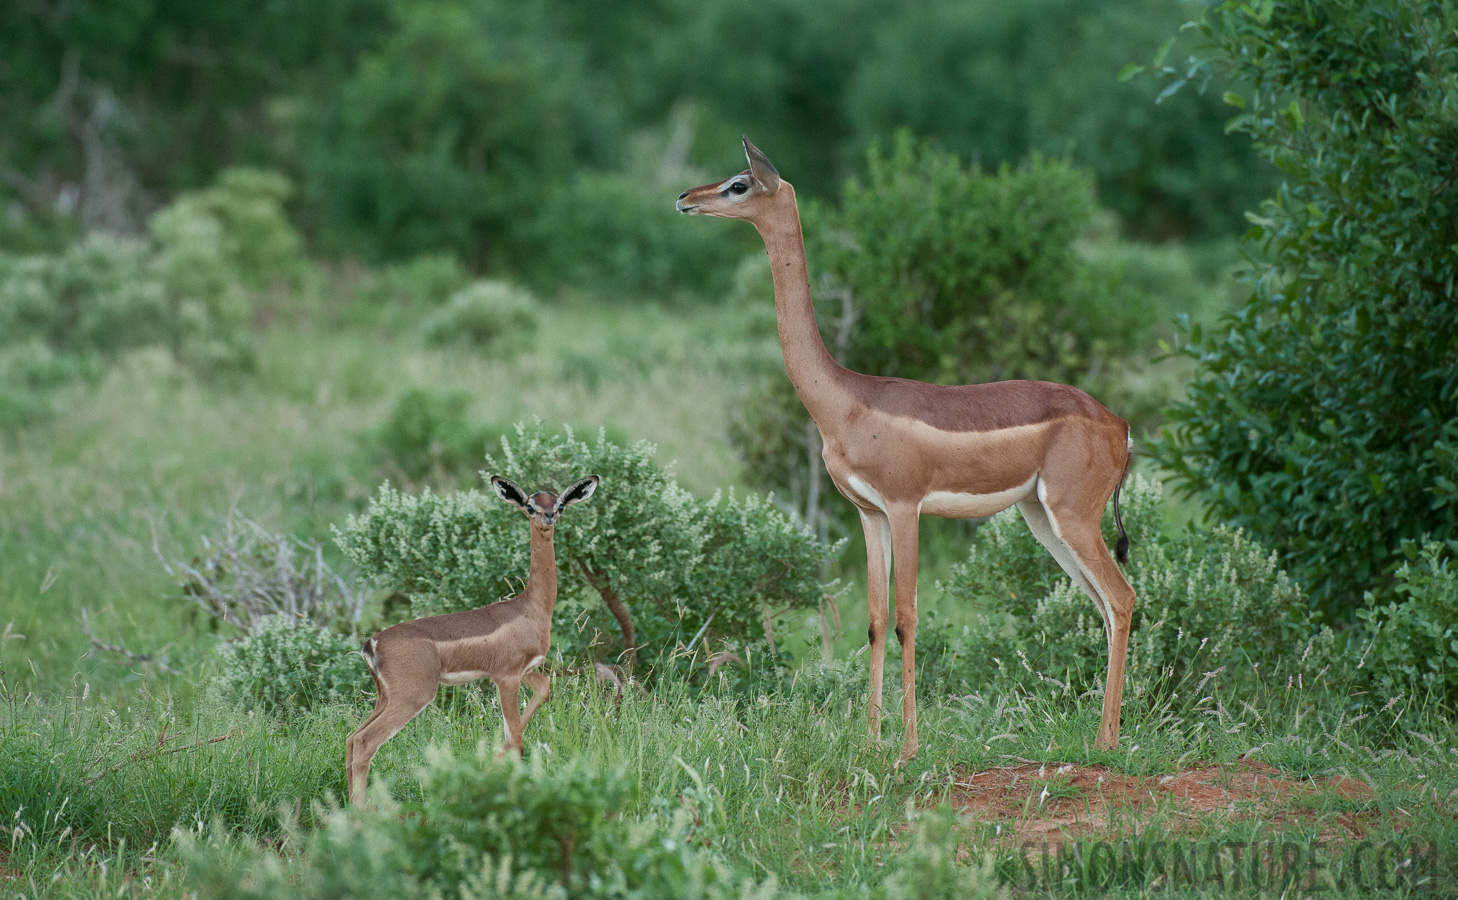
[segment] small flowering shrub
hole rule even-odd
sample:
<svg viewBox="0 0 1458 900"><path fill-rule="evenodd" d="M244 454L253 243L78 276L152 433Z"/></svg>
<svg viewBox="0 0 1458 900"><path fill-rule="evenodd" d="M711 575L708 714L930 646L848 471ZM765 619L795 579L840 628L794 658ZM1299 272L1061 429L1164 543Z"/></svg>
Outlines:
<svg viewBox="0 0 1458 900"><path fill-rule="evenodd" d="M114 357L144 347L165 347L177 362L200 375L229 375L252 368L255 354L250 328L257 299L274 288L296 286L304 267L300 240L282 211L290 186L281 174L247 169L229 169L211 187L183 194L148 220L149 240L133 240L98 233L53 254L0 259L0 427L25 423L52 413L51 389L79 376L98 376Z"/></svg>
<svg viewBox="0 0 1458 900"><path fill-rule="evenodd" d="M748 635L761 625L761 613L775 604L811 608L827 588L821 580L821 569L844 542L832 546L820 541L779 510L767 496L750 493L739 499L732 491L695 504L695 511L704 528L704 540L686 592L701 613L715 616L713 624L724 634Z"/></svg>
<svg viewBox="0 0 1458 900"><path fill-rule="evenodd" d="M355 638L344 637L299 617L275 614L261 619L252 631L221 647L221 673L215 687L221 699L244 708L270 712L314 709L331 702L352 701L372 686L367 666L357 652L361 646Z"/></svg>
<svg viewBox="0 0 1458 900"><path fill-rule="evenodd" d="M273 854L235 840L176 833L189 869L189 880L204 898L247 898L353 896L496 898L749 898L774 896L773 881L761 886L734 872L695 839L695 817L685 805L637 819L629 814L638 786L622 769L599 769L582 761L544 763L535 755L529 764L494 759L483 742L473 755L461 759L447 749L429 748L421 775L421 800L399 806L378 796L379 811L329 813L319 829L290 835L290 842L303 850L285 869ZM699 806L712 798L704 791Z"/></svg>
<svg viewBox="0 0 1458 900"><path fill-rule="evenodd" d="M503 475L528 490L560 488L589 473L601 476L601 485L591 500L566 511L554 532L560 591L554 621L554 645L564 656L616 657L629 647L648 659L662 658L701 631L730 643L762 640L765 608L816 607L824 591L817 575L835 548L802 532L765 499L720 496L706 502L694 500L653 458L654 446L645 442L627 445L611 441L603 431L592 444L576 438L570 430L559 434L518 426L515 436L502 439L501 453L487 458L484 472ZM529 530L520 512L478 489L443 496L427 490L417 495L403 494L386 484L362 513L335 533L342 550L377 584L409 595L415 616L450 612L490 603L518 589L529 571Z"/></svg>
<svg viewBox="0 0 1458 900"><path fill-rule="evenodd" d="M1137 693L1223 671L1235 682L1283 668L1286 663L1324 661L1335 657L1335 637L1330 629L1312 627L1307 599L1299 586L1279 567L1276 555L1242 531L1222 526L1170 536L1160 532L1160 486L1136 476L1123 493L1125 520L1131 535L1131 561L1123 571L1137 595L1128 653L1128 683ZM1011 509L979 529L970 560L956 566L941 591L951 602L979 599L992 610L986 620L956 636L945 627L931 638L928 666L936 677L962 680L972 687L991 681L1036 675L1079 691L1102 686L1107 666L1107 645L1102 618L1090 598L1067 577L1029 531L1018 512Z"/></svg>
<svg viewBox="0 0 1458 900"><path fill-rule="evenodd" d="M539 303L529 292L506 282L484 280L475 282L453 294L444 306L427 317L421 326L427 342L438 344L460 343L479 347L508 346L530 338L538 327L540 315Z"/></svg>
<svg viewBox="0 0 1458 900"><path fill-rule="evenodd" d="M979 854L971 836L977 833L976 823L960 819L944 809L919 813L912 819L905 850L893 858L888 866L889 872L878 895L886 900L992 900L1009 896L996 874L993 853L984 850Z"/></svg>
<svg viewBox="0 0 1458 900"><path fill-rule="evenodd" d="M1377 696L1388 700L1405 696L1421 701L1427 697L1446 705L1450 710L1458 706L1458 570L1453 564L1455 542L1427 541L1420 546L1409 544L1404 547L1410 557L1397 571L1393 591L1399 599L1382 604L1369 592L1366 606L1358 615L1367 628L1361 655Z"/></svg>
<svg viewBox="0 0 1458 900"><path fill-rule="evenodd" d="M407 261L369 270L365 274L365 282L359 289L359 300L371 307L414 307L418 309L431 309L441 306L452 296L469 284L470 276L452 253L422 254Z"/></svg>

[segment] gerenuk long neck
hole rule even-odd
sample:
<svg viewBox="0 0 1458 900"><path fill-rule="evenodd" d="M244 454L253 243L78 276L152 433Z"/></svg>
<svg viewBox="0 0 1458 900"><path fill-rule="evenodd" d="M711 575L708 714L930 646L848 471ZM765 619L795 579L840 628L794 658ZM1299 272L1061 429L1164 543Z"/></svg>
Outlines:
<svg viewBox="0 0 1458 900"><path fill-rule="evenodd" d="M544 606L549 617L553 611L558 588L558 575L555 560L554 539L553 532L532 526L531 531L530 556L530 567L527 582L521 594L535 604Z"/></svg>
<svg viewBox="0 0 1458 900"><path fill-rule="evenodd" d="M782 181L772 214L753 221L766 246L772 270L778 328L786 370L799 397L823 432L827 424L836 421L847 400L843 384L848 371L837 363L826 348L817 324L811 295L800 220L793 187Z"/></svg>

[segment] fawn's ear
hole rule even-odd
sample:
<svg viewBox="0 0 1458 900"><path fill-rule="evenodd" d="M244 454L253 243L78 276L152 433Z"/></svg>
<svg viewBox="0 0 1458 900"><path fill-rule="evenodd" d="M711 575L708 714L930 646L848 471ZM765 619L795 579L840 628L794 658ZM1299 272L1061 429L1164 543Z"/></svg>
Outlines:
<svg viewBox="0 0 1458 900"><path fill-rule="evenodd" d="M558 497L556 508L559 511L570 505L586 500L594 493L600 480L599 476L593 475L577 481L561 493Z"/></svg>
<svg viewBox="0 0 1458 900"><path fill-rule="evenodd" d="M523 491L514 483L500 476L492 476L490 482L494 490L501 499L518 507L525 511L528 505L527 497Z"/></svg>
<svg viewBox="0 0 1458 900"><path fill-rule="evenodd" d="M763 152L750 142L746 135L742 139L752 176L764 189L766 194L773 195L778 191L781 181L779 174L774 166Z"/></svg>

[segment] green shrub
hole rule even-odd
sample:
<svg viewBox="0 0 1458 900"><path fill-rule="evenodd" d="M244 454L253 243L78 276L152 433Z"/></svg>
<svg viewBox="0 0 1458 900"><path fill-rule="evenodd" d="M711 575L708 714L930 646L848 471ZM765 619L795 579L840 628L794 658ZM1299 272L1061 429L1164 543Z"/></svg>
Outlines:
<svg viewBox="0 0 1458 900"><path fill-rule="evenodd" d="M493 759L484 743L467 759L440 748L427 749L420 801L397 806L376 793L381 810L364 813L331 812L317 832L293 834L303 852L286 867L274 853L227 838L211 840L177 832L189 869L189 883L199 885L201 896L230 898L368 896L419 896L589 898L707 898L773 895L773 880L756 892L753 880L737 874L693 839L693 818L685 808L639 820L628 815L638 787L621 769L598 769L582 761L554 761L549 767L535 756L529 765Z"/></svg>
<svg viewBox="0 0 1458 900"><path fill-rule="evenodd" d="M821 571L844 542L828 547L774 506L771 498L753 493L738 499L732 491L695 504L695 512L704 525L704 539L685 592L698 613L711 618L719 635L752 635L775 605L799 609L814 608L827 589Z"/></svg>
<svg viewBox="0 0 1458 900"><path fill-rule="evenodd" d="M376 269L367 270L365 283L358 291L359 298L367 305L373 307L393 306L429 309L441 306L453 295L469 284L471 278L452 253L433 253L418 256L404 262L389 264Z"/></svg>
<svg viewBox="0 0 1458 900"><path fill-rule="evenodd" d="M301 164L307 187L305 201L318 221L320 242L329 251L360 255L378 261L446 249L479 271L509 271L519 258L530 222L555 184L581 159L573 152L587 146L587 136L602 117L576 43L535 39L522 24L525 16L512 5L431 2L424 5L394 3L381 12L389 27L383 39L363 52L342 81L317 103L305 125Z"/></svg>
<svg viewBox="0 0 1458 900"><path fill-rule="evenodd" d="M151 231L165 251L176 242L185 240L184 231L205 227L201 223L212 222L217 228L216 253L230 273L251 290L296 284L304 266L301 239L283 209L294 191L287 177L275 171L239 167L222 170L211 187L181 194L152 223Z"/></svg>
<svg viewBox="0 0 1458 900"><path fill-rule="evenodd" d="M577 508L556 529L556 547L560 580L554 644L564 655L603 657L601 646L615 644L660 659L707 624L720 641L761 641L764 607L816 607L823 590L814 577L834 549L796 531L785 516L765 501L721 497L704 504L694 500L653 460L654 446L645 442L626 446L609 440L604 430L591 445L568 432L560 434L518 426L515 437L503 439L500 456L487 457L485 470L534 489L563 486L585 473L599 474L603 481L592 502ZM516 511L477 489L451 495L404 495L385 484L362 515L353 517L336 535L342 549L368 577L410 596L416 615L438 614L482 605L506 595L528 571L529 534ZM616 631L621 641L606 638Z"/></svg>
<svg viewBox="0 0 1458 900"><path fill-rule="evenodd" d="M454 293L444 307L424 319L422 331L427 341L437 344L460 343L486 348L503 347L515 350L526 349L525 345L538 327L540 317L539 304L530 293L509 283L500 281L478 281Z"/></svg>
<svg viewBox="0 0 1458 900"><path fill-rule="evenodd" d="M725 249L746 248L752 236L711 229L685 228L672 204L673 192L661 187L658 173L640 175L632 172L585 172L559 188L535 224L541 233L539 253L531 271L540 288L569 284L589 294L613 300L674 299L689 296L716 298L731 275L736 254Z"/></svg>
<svg viewBox="0 0 1458 900"><path fill-rule="evenodd" d="M52 390L60 385L79 377L95 375L99 367L96 357L57 353L39 338L33 338L23 343L0 345L0 430L13 429L47 417L53 412Z"/></svg>
<svg viewBox="0 0 1458 900"><path fill-rule="evenodd" d="M1453 566L1455 542L1428 541L1420 545L1404 545L1410 556L1397 571L1393 592L1398 599L1383 603L1372 593L1367 594L1367 606L1357 614L1365 625L1363 662L1378 694L1388 700L1400 697L1437 700L1451 710L1458 706L1458 569Z"/></svg>
<svg viewBox="0 0 1458 900"><path fill-rule="evenodd" d="M165 342L171 333L164 285L158 278L146 243L99 234L72 245L57 255L11 259L0 271L0 346L38 339L57 354L78 356L118 354L141 346Z"/></svg>
<svg viewBox="0 0 1458 900"><path fill-rule="evenodd" d="M1330 629L1312 625L1304 591L1280 568L1275 554L1241 531L1223 526L1169 536L1162 532L1159 485L1135 475L1123 494L1124 512L1131 538L1131 560L1124 572L1137 595L1129 646L1128 679L1135 694L1173 690L1210 672L1223 671L1226 682L1243 683L1281 671L1297 660L1321 664L1335 658L1336 640ZM1107 645L1102 619L1092 601L1063 573L1013 509L979 527L970 559L954 567L947 581L938 585L947 601L979 604L988 610L984 621L960 634L934 635L927 665L939 678L962 679L970 687L1025 678L1025 672L1054 678L1076 692L1102 686L1107 664Z"/></svg>
<svg viewBox="0 0 1458 900"><path fill-rule="evenodd" d="M424 388L411 388L399 396L385 421L363 436L362 447L371 467L379 477L409 484L455 481L474 476L491 446L498 445L505 432L499 428L474 424L467 415L472 396L465 392L438 393Z"/></svg>
<svg viewBox="0 0 1458 900"><path fill-rule="evenodd" d="M972 839L976 833L975 823L961 820L945 809L919 813L911 822L910 838L905 849L890 861L888 874L880 892L872 895L890 900L975 900L1008 896L996 874L994 855L987 851L978 852Z"/></svg>
<svg viewBox="0 0 1458 900"><path fill-rule="evenodd" d="M1242 113L1230 122L1286 175L1281 192L1263 205L1247 238L1255 289L1243 307L1207 333L1192 327L1181 350L1199 366L1186 399L1168 413L1176 426L1155 446L1182 489L1208 506L1212 518L1245 528L1278 551L1328 614L1349 613L1361 604L1364 590L1381 588L1399 561L1402 541L1458 532L1458 364L1458 316L1454 315L1458 236L1450 149L1458 80L1440 61L1458 53L1458 7L1435 0L1402 5L1368 0L1266 3L1259 12L1238 1L1210 5L1198 25L1207 42L1206 56L1175 72L1170 89L1216 70L1249 86L1226 97Z"/></svg>
<svg viewBox="0 0 1458 900"><path fill-rule="evenodd" d="M0 422L20 423L43 415L50 408L48 390L76 375L101 373L107 360L140 347L165 345L177 360L199 374L225 374L249 369L255 361L251 327L255 299L265 291L296 286L303 267L299 238L283 214L282 204L289 194L288 181L275 173L238 169L225 171L215 186L181 195L149 220L150 243L98 234L76 243L56 255L0 259L0 392L9 396L0 405Z"/></svg>
<svg viewBox="0 0 1458 900"><path fill-rule="evenodd" d="M373 685L364 661L358 655L359 643L299 617L279 614L261 618L252 631L220 647L221 672L215 686L221 700L244 708L272 712L310 710L332 702L352 702Z"/></svg>

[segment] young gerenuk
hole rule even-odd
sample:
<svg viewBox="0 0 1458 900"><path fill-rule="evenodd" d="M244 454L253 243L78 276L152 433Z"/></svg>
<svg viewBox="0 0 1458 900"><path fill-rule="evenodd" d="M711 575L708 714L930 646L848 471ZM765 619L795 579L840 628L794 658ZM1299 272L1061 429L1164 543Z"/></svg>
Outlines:
<svg viewBox="0 0 1458 900"><path fill-rule="evenodd" d="M497 475L491 478L492 487L501 499L520 508L531 521L530 572L520 593L475 609L408 621L392 626L366 641L360 653L368 664L378 692L376 709L346 741L346 771L351 804L362 804L371 761L378 750L434 699L440 684L458 684L489 677L499 690L505 729L504 751L521 755L523 730L551 690L547 676L535 669L545 660L550 645L551 621L558 588L553 529L564 508L589 498L598 486L598 475L578 480L560 494L544 491L527 496L517 485ZM523 713L518 713L520 685L525 681L534 691Z"/></svg>

